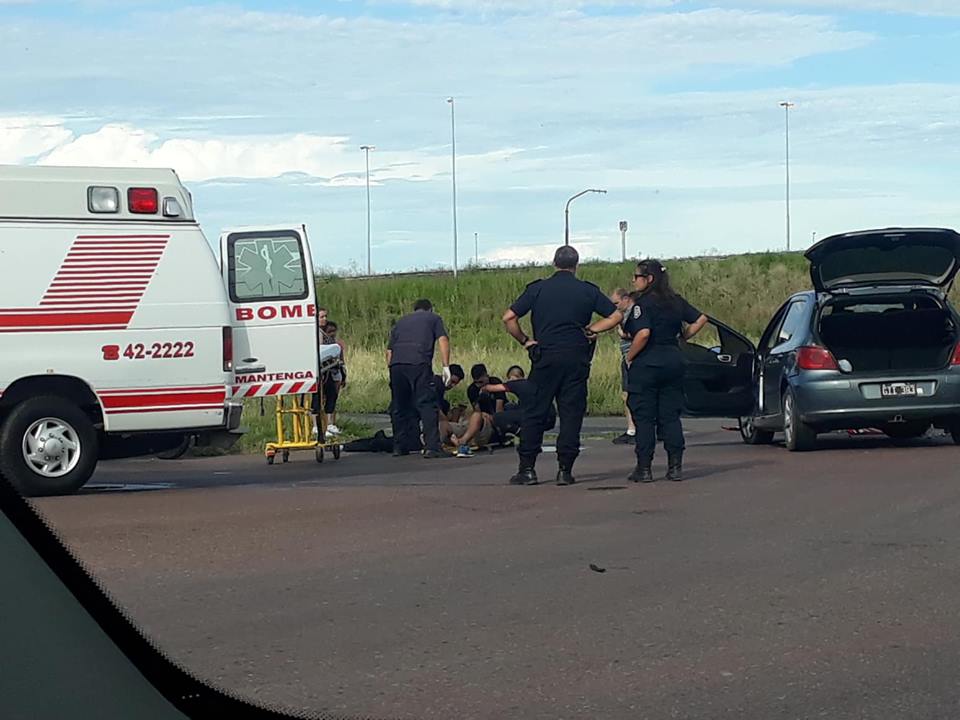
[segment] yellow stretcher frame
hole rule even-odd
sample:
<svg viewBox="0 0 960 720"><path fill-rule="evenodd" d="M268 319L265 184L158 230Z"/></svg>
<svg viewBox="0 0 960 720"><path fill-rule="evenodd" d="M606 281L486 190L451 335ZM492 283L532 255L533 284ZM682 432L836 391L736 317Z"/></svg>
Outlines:
<svg viewBox="0 0 960 720"><path fill-rule="evenodd" d="M326 414L321 411L317 416L317 438L313 438L312 394L299 395L277 395L275 415L277 441L265 443L265 455L267 463L272 466L278 453L283 463L289 462L290 451L299 451L314 450L316 462L323 463L325 456L325 451L329 449L336 460L340 458L344 439L339 437L333 442L320 442L320 438L326 438L327 421ZM323 396L320 392L320 408L323 409Z"/></svg>

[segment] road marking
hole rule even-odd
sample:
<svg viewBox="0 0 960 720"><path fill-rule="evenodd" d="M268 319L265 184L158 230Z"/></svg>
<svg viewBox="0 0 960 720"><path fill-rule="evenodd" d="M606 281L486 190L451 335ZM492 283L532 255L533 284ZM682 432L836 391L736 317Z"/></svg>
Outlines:
<svg viewBox="0 0 960 720"><path fill-rule="evenodd" d="M133 491L156 490L171 489L177 487L175 483L119 483L115 484L107 483L88 483L83 489L104 492L120 492Z"/></svg>

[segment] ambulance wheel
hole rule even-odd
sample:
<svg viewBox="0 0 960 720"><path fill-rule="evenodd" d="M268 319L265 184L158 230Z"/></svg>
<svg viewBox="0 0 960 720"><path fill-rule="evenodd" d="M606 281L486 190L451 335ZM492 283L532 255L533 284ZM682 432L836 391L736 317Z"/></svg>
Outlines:
<svg viewBox="0 0 960 720"><path fill-rule="evenodd" d="M274 463L275 456L273 455L267 455L266 460L268 465L273 465Z"/></svg>
<svg viewBox="0 0 960 720"><path fill-rule="evenodd" d="M24 401L14 407L0 427L0 475L5 476L23 495L32 497L73 493L83 486L93 474L99 455L99 439L90 419L79 407L67 400L54 396L39 396Z"/></svg>
<svg viewBox="0 0 960 720"><path fill-rule="evenodd" d="M339 460L341 456L341 446L339 445L334 445L332 449L332 451L334 459Z"/></svg>
<svg viewBox="0 0 960 720"><path fill-rule="evenodd" d="M285 463L289 462L289 459L290 455L289 451L283 451L282 456L282 462Z"/></svg>
<svg viewBox="0 0 960 720"><path fill-rule="evenodd" d="M322 463L324 460L324 450L321 446L315 449L315 458L317 463Z"/></svg>

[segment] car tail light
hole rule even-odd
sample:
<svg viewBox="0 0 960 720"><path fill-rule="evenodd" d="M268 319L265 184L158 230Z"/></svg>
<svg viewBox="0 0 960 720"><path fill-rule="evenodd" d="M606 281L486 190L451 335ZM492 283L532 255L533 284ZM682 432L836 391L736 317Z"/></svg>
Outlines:
<svg viewBox="0 0 960 720"><path fill-rule="evenodd" d="M233 336L231 327L222 327L222 350L223 372L232 372L233 368Z"/></svg>
<svg viewBox="0 0 960 720"><path fill-rule="evenodd" d="M951 366L960 366L960 343L958 343L954 350L951 360Z"/></svg>
<svg viewBox="0 0 960 720"><path fill-rule="evenodd" d="M157 190L154 188L128 188L128 205L130 213L145 214L156 214L159 209L159 199Z"/></svg>
<svg viewBox="0 0 960 720"><path fill-rule="evenodd" d="M806 346L798 349L797 354L797 363L799 368L805 370L839 370L838 363L830 351L825 348L816 346Z"/></svg>

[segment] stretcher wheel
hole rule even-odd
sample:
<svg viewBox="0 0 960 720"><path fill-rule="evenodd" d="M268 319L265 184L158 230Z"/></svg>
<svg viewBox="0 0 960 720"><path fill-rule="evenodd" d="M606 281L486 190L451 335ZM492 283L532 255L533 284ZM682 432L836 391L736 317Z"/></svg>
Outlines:
<svg viewBox="0 0 960 720"><path fill-rule="evenodd" d="M289 462L289 459L290 455L289 451L283 451L282 456L282 462L285 463Z"/></svg>
<svg viewBox="0 0 960 720"><path fill-rule="evenodd" d="M315 453L315 458L317 463L322 463L324 460L324 449L321 447L317 447Z"/></svg>
<svg viewBox="0 0 960 720"><path fill-rule="evenodd" d="M333 458L337 460L340 459L341 453L341 446L339 445L334 445L332 449Z"/></svg>
<svg viewBox="0 0 960 720"><path fill-rule="evenodd" d="M269 455L266 457L266 461L268 465L273 465L275 456L273 455Z"/></svg>

